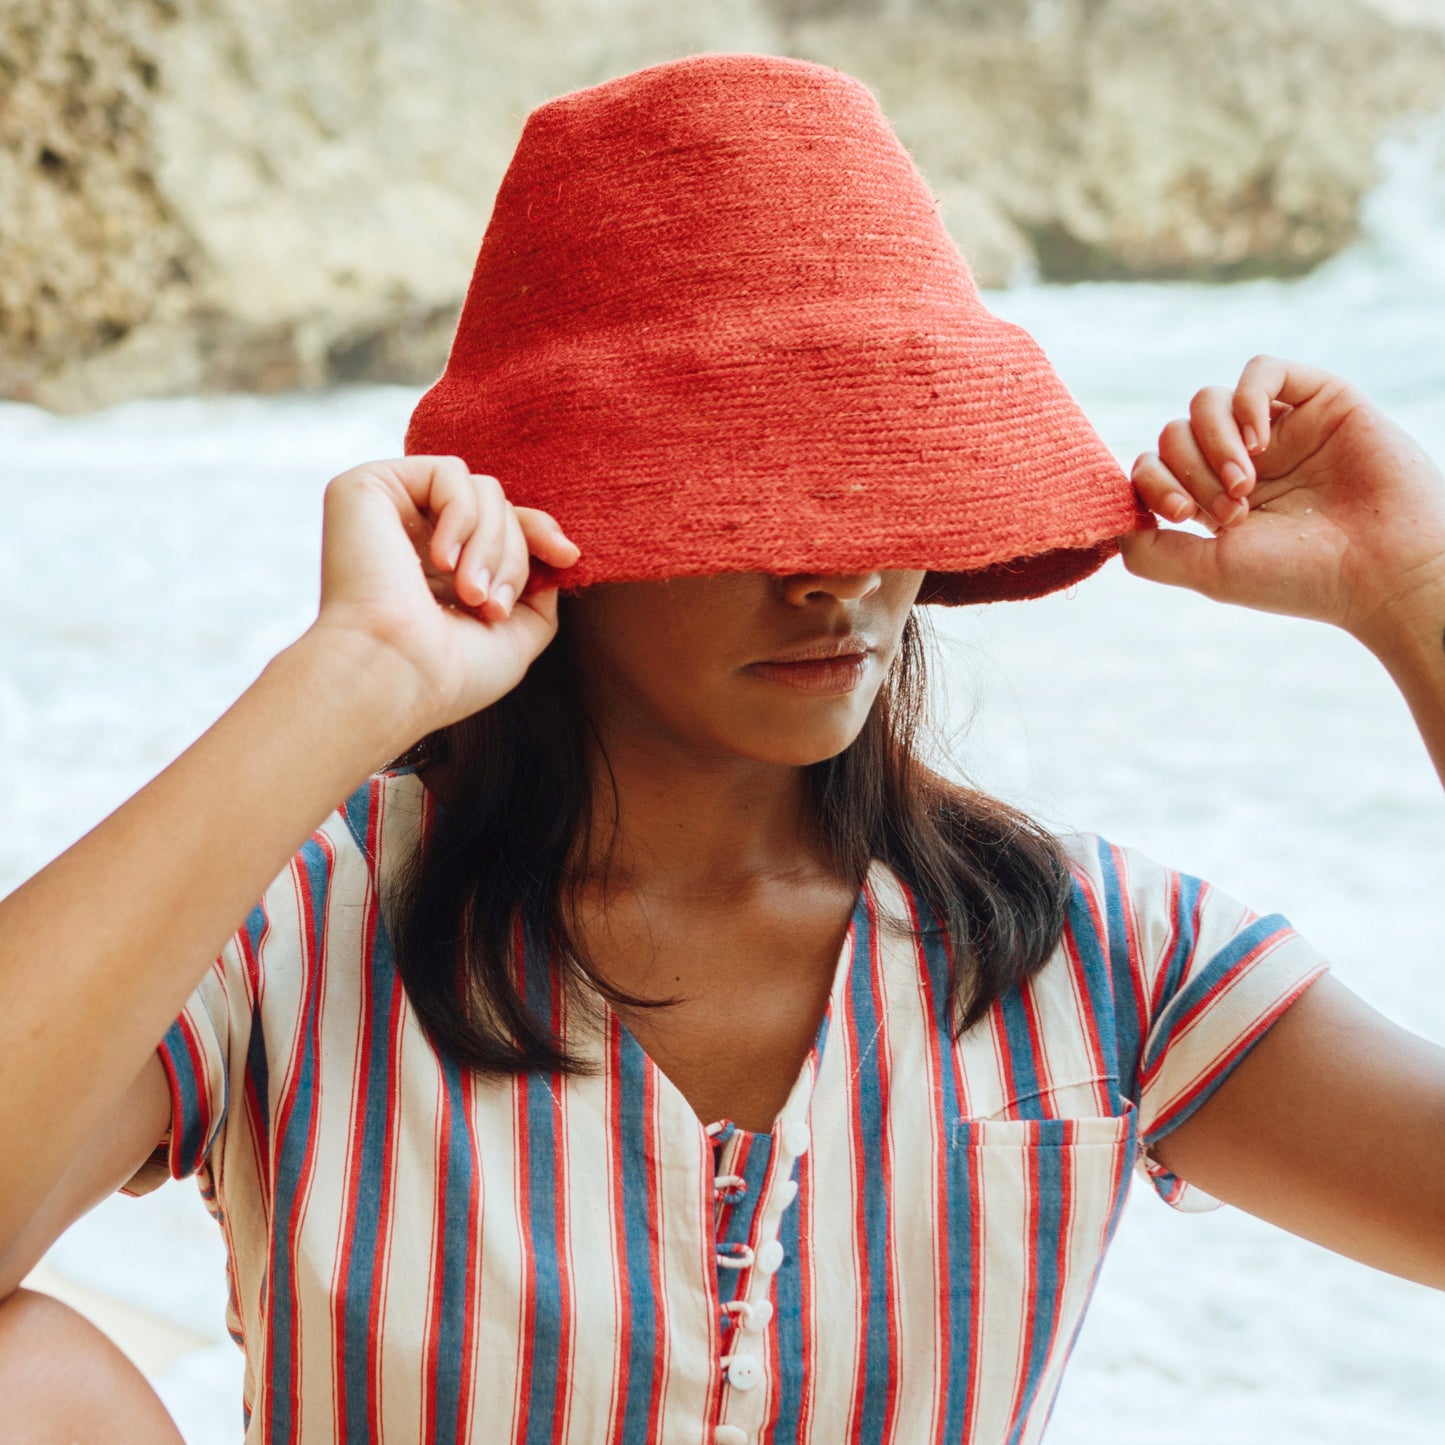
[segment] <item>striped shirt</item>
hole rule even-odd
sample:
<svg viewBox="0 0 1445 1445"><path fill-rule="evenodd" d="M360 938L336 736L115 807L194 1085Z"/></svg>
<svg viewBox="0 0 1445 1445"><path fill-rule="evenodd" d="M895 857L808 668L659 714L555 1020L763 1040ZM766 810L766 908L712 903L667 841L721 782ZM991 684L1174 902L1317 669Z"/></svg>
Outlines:
<svg viewBox="0 0 1445 1445"><path fill-rule="evenodd" d="M379 900L388 867L413 849L430 801L413 773L372 778L311 838L234 937L159 1046L174 1098L165 1157L126 1186L131 1193L194 1173L228 1246L229 1327L244 1352L246 1441L455 1441L481 1445L822 1445L1024 1444L1039 1440L1135 1166L1176 1206L1208 1203L1149 1159L1148 1147L1191 1115L1324 965L1280 916L1260 917L1207 885L1087 833L1063 838L1074 876L1067 927L1047 967L955 1042L946 1008L947 946L937 931L917 940L890 919L930 923L920 900L890 868L875 862L857 900L815 1043L770 1134L702 1120L606 1004L561 991L538 938L519 922L515 950L529 1004L596 1068L585 1076L478 1077L436 1054L419 1026L396 972Z"/></svg>

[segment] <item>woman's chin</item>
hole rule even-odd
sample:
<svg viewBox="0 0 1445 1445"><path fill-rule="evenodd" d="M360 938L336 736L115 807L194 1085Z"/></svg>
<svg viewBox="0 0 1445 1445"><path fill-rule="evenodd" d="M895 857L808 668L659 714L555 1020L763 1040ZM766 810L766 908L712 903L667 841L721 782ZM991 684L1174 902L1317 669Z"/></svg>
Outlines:
<svg viewBox="0 0 1445 1445"><path fill-rule="evenodd" d="M737 734L733 740L733 750L757 761L797 767L806 767L838 755L851 745L861 731L867 719L868 707L859 707L854 699L828 697L814 700L808 717L800 718L794 709L791 716L777 716Z"/></svg>

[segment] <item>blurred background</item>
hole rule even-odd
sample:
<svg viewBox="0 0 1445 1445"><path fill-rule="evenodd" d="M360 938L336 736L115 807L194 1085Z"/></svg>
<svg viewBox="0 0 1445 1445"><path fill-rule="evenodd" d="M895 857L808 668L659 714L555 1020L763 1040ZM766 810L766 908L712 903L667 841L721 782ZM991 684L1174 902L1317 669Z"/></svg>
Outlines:
<svg viewBox="0 0 1445 1445"><path fill-rule="evenodd" d="M832 63L869 82L923 169L994 310L1033 330L1120 459L1131 460L1202 384L1227 381L1260 349L1309 360L1355 379L1445 459L1445 0L515 0L0 0L0 746L10 763L0 798L0 892L16 885L128 795L197 735L313 615L322 487L352 462L398 452L408 410L440 368L494 192L528 109L548 96L696 49L764 50ZM1379 1009L1445 1043L1445 805L1409 716L1374 659L1328 628L1218 606L1129 578L1115 562L1071 594L938 616L938 715L959 770L1061 828L1090 828L1211 880L1261 911L1282 910ZM1054 1416L1054 1445L1438 1442L1445 1409L1445 1297L1345 1262L1232 1211L1178 1218L1141 1189L1130 1205ZM81 1305L143 1363L194 1445L240 1441L240 1354L223 1331L224 1259L218 1234L190 1183L104 1204L61 1239L32 1281Z"/></svg>

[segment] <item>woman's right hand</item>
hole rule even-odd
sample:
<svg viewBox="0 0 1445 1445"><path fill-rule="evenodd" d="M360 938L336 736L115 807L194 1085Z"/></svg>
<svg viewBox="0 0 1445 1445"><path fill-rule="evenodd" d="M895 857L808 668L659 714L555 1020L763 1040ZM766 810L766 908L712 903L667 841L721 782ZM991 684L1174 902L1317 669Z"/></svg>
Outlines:
<svg viewBox="0 0 1445 1445"><path fill-rule="evenodd" d="M411 725L413 738L476 712L509 692L556 633L557 587L528 587L531 555L561 569L574 564L580 551L548 513L511 505L496 478L472 474L457 457L411 456L361 465L338 476L328 486L325 499L321 607L312 631L317 640L343 633L377 643L407 666L404 683L415 686Z"/></svg>

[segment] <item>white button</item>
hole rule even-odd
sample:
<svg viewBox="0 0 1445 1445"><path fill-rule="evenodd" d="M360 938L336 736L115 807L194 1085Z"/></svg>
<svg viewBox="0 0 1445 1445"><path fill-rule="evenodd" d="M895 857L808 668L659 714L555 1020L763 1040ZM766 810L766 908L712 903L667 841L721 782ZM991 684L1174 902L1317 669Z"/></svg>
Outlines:
<svg viewBox="0 0 1445 1445"><path fill-rule="evenodd" d="M738 1426L727 1424L723 1424L716 1427L713 1438L714 1445L748 1445L748 1437L745 1431Z"/></svg>
<svg viewBox="0 0 1445 1445"><path fill-rule="evenodd" d="M809 1126L801 1121L795 1121L784 1128L782 1139L784 1149L794 1157L800 1157L806 1154L810 1146L811 1136Z"/></svg>
<svg viewBox="0 0 1445 1445"><path fill-rule="evenodd" d="M774 1239L764 1242L756 1253L755 1261L756 1267L761 1273L769 1275L776 1273L783 1261L785 1255L784 1248L778 1240Z"/></svg>
<svg viewBox="0 0 1445 1445"><path fill-rule="evenodd" d="M740 1390L750 1390L762 1379L762 1368L757 1359L750 1356L734 1356L728 1363L728 1383Z"/></svg>
<svg viewBox="0 0 1445 1445"><path fill-rule="evenodd" d="M759 1333L765 1330L773 1318L774 1307L771 1301L765 1299L752 1303L744 1318L744 1328L747 1332Z"/></svg>
<svg viewBox="0 0 1445 1445"><path fill-rule="evenodd" d="M781 1187L778 1197L778 1204L780 1208L785 1209L793 1203L799 1193L799 1185L797 1179L787 1179Z"/></svg>

